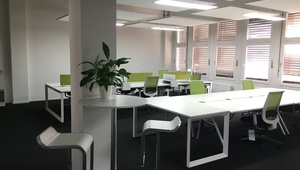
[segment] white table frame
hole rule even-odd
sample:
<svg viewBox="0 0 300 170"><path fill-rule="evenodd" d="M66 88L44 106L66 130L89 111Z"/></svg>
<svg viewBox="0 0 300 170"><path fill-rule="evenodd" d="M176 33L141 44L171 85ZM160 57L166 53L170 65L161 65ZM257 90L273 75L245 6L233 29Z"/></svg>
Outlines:
<svg viewBox="0 0 300 170"><path fill-rule="evenodd" d="M187 125L188 123L187 130L187 143L186 162L186 166L190 168L206 163L228 157L229 132L229 111L227 110L195 102L188 100L184 100L177 97L168 97L166 96L164 97L148 98L147 105L153 107L180 115L188 118ZM224 116L223 125L223 138L217 125L214 126L217 132L222 145L222 152L217 154L195 160L191 160L191 131L192 121L208 118L216 117L217 116Z"/></svg>
<svg viewBox="0 0 300 170"><path fill-rule="evenodd" d="M67 93L71 92L71 88L70 85L62 86L58 83L46 83L45 86L45 109L59 121L62 123L64 123L64 105L65 93ZM52 110L49 106L49 92L48 88L49 89L60 94L60 108L61 106L60 116Z"/></svg>

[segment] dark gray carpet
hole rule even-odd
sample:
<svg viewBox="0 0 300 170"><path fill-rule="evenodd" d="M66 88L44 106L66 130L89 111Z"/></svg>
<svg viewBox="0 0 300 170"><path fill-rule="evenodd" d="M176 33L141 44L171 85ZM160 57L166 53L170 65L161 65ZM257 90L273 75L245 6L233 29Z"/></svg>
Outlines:
<svg viewBox="0 0 300 170"><path fill-rule="evenodd" d="M160 166L161 170L197 170L216 170L220 169L233 170L296 170L300 169L300 128L298 127L300 120L292 116L282 115L286 122L291 133L289 136L283 136L279 130L274 131L269 135L284 142L281 148L277 144L266 142L265 150L261 151L258 142L241 142L240 139L246 135L247 129L246 125L239 120L239 115L237 115L231 120L230 127L230 136L229 157L224 159L202 165L197 167L191 168L186 168L186 119L182 118L183 123L181 128L175 133L161 135L161 161ZM0 107L1 120L0 125L1 130L0 151L0 170L68 170L67 150L46 150L37 145L36 136L50 125L54 127L61 132L70 132L70 108L66 107L65 123L61 124L51 115L44 108L44 102L33 102L28 104L8 105L4 107ZM132 115L130 109L124 109L119 111L118 116L118 170L155 170L155 135L148 136L146 139L146 163L144 168L140 168L140 138L132 138ZM221 151L221 145L215 132L209 125L205 124L201 132L201 139L199 143L193 143L192 148L192 159ZM141 129L142 123L147 119L165 119L164 112L151 108L149 114L147 109L139 108L139 128ZM54 100L51 104L54 108L59 109L59 102ZM222 123L222 118L216 118L217 122ZM175 115L169 114L169 120Z"/></svg>

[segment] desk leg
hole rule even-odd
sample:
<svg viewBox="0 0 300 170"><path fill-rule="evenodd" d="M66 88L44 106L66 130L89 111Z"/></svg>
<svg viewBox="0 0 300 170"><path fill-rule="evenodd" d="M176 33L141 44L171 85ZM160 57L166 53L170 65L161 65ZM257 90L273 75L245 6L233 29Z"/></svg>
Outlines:
<svg viewBox="0 0 300 170"><path fill-rule="evenodd" d="M64 93L61 93L61 112L60 121L63 122L64 122Z"/></svg>
<svg viewBox="0 0 300 170"><path fill-rule="evenodd" d="M220 135L220 138L223 148L222 152L218 154L216 154L202 158L195 160L191 161L191 156L190 158L191 150L191 129L192 123L191 119L188 118L187 135L187 145L186 166L189 168L193 167L210 162L224 158L228 157L228 153L229 135L229 114L228 112L225 116L224 114L224 123L223 136L223 140ZM215 127L218 129L216 125Z"/></svg>
<svg viewBox="0 0 300 170"><path fill-rule="evenodd" d="M48 100L48 87L49 86L45 85L45 108L47 111L49 107Z"/></svg>
<svg viewBox="0 0 300 170"><path fill-rule="evenodd" d="M111 170L117 170L117 109L112 109L111 112L112 112L111 115Z"/></svg>

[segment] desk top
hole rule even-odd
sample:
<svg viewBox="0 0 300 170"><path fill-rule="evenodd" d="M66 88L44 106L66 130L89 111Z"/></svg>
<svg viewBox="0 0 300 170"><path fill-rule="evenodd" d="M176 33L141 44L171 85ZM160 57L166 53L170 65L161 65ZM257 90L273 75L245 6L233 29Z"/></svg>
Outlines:
<svg viewBox="0 0 300 170"><path fill-rule="evenodd" d="M115 95L114 98L110 99L102 99L98 97L88 98L80 99L79 102L81 104L84 106L91 107L113 108L131 108L145 105L147 101L145 98L137 97L138 96L120 95Z"/></svg>
<svg viewBox="0 0 300 170"><path fill-rule="evenodd" d="M228 114L229 112L228 110L211 106L210 106L192 101L181 99L183 98L176 97L162 96L164 97L159 97L147 98L147 105L157 108L161 109L190 118L194 119L210 117L215 116Z"/></svg>
<svg viewBox="0 0 300 170"><path fill-rule="evenodd" d="M60 93L62 93L71 92L71 87L72 86L68 85L61 86L60 83L47 83L45 84L47 88L48 87Z"/></svg>

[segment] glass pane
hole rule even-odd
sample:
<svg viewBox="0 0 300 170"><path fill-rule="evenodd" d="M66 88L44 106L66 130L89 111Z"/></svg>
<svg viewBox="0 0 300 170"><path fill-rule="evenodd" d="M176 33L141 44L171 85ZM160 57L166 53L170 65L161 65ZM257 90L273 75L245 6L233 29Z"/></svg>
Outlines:
<svg viewBox="0 0 300 170"><path fill-rule="evenodd" d="M285 45L284 48L284 55L283 70L282 81L284 82L295 83L299 83L300 81L300 53L299 48L300 50L300 44L292 44L288 45Z"/></svg>
<svg viewBox="0 0 300 170"><path fill-rule="evenodd" d="M234 73L235 61L235 46L225 46L221 47L217 47L217 55L216 72L216 76L225 77L233 77Z"/></svg>
<svg viewBox="0 0 300 170"><path fill-rule="evenodd" d="M195 47L193 50L193 60L194 72L197 72L203 74L207 74L208 62L208 47Z"/></svg>
<svg viewBox="0 0 300 170"><path fill-rule="evenodd" d="M186 48L184 47L177 47L176 50L176 70L179 71L185 71L186 69Z"/></svg>
<svg viewBox="0 0 300 170"><path fill-rule="evenodd" d="M248 79L265 80L265 82L268 78L269 61L270 49L270 45L251 45L253 46L248 46L246 50L246 54L245 71L245 78Z"/></svg>

